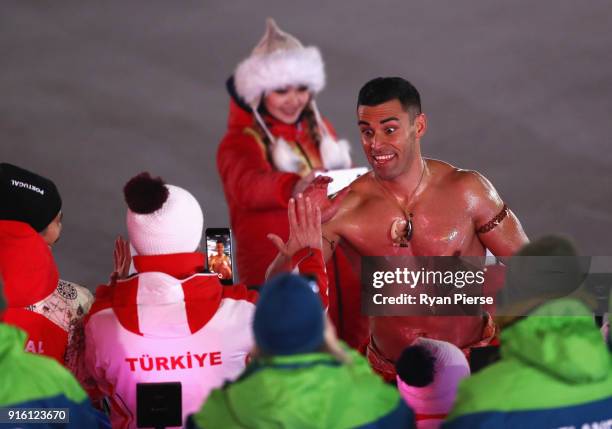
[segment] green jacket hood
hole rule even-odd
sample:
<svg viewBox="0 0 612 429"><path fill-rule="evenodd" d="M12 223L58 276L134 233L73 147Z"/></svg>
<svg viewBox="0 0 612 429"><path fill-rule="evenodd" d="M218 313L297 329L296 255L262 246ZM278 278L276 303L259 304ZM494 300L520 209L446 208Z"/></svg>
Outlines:
<svg viewBox="0 0 612 429"><path fill-rule="evenodd" d="M501 335L501 352L504 358L515 358L567 382L578 384L600 381L606 377L610 367L610 355L587 307L575 300L563 299L548 303L536 309L529 316L504 330Z"/></svg>
<svg viewBox="0 0 612 429"><path fill-rule="evenodd" d="M387 385L373 373L364 359L351 350L352 364L342 364L328 354L318 353L278 357L259 360L250 365L237 381L213 392L209 397L201 412L193 416L199 427L217 427L232 428L245 427L280 428L340 428L357 427L380 419L397 409L402 404L397 389Z"/></svg>
<svg viewBox="0 0 612 429"><path fill-rule="evenodd" d="M0 360L4 359L10 354L23 352L27 338L27 334L22 330L1 322L0 323Z"/></svg>

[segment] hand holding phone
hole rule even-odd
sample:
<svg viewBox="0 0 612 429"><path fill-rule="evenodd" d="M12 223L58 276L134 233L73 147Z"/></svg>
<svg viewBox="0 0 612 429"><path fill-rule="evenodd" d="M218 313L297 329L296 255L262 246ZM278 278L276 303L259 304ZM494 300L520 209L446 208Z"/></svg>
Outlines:
<svg viewBox="0 0 612 429"><path fill-rule="evenodd" d="M234 274L232 249L231 230L228 228L206 228L206 234L207 263L209 271L217 274L223 284L233 284Z"/></svg>

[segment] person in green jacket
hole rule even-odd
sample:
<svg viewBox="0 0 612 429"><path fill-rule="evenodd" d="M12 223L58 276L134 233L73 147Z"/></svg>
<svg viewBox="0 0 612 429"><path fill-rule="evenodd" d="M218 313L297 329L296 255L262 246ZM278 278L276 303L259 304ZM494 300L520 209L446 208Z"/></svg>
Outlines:
<svg viewBox="0 0 612 429"><path fill-rule="evenodd" d="M253 360L238 380L212 392L200 411L189 418L188 428L326 428L414 428L414 414L401 399L397 390L375 375L363 357L345 347L337 339L330 322L326 319L319 296L313 291L317 288L302 277L286 274L273 278L263 289L255 313L253 327L257 347L253 354Z"/></svg>
<svg viewBox="0 0 612 429"><path fill-rule="evenodd" d="M24 347L28 335L20 329L1 322L6 305L3 290L2 276L0 276L0 428L22 428L35 427L40 429L49 428L110 428L110 424L106 416L92 407L87 396L71 373L52 358L25 352ZM65 411L64 419L60 414L50 416L61 419L54 423L41 419L48 416L33 409L39 409L49 412L59 408Z"/></svg>
<svg viewBox="0 0 612 429"><path fill-rule="evenodd" d="M456 402L443 428L455 429L468 428L540 428L588 429L612 427L612 357L595 323L591 309L574 297L587 269L570 242L560 237L547 237L524 247L510 263L506 285L497 298L506 298L501 310L504 316L495 318L502 328L501 341L501 360L460 383ZM545 259L531 256L553 256Z"/></svg>

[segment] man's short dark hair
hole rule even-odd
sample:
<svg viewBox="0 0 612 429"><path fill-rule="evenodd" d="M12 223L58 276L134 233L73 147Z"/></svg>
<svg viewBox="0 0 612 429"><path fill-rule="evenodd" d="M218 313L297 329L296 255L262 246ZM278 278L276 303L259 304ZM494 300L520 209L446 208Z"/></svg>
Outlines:
<svg viewBox="0 0 612 429"><path fill-rule="evenodd" d="M400 102L404 111L408 112L411 122L416 116L421 113L421 104L420 95L417 89L408 81L400 77L378 77L367 82L361 89L358 96L358 107L361 105L370 106L374 106L396 99Z"/></svg>

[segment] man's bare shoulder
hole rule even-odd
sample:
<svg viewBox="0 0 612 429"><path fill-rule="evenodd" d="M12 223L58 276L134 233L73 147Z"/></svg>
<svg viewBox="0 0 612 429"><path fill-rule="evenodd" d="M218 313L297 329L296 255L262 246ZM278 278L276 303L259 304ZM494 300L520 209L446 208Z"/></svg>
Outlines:
<svg viewBox="0 0 612 429"><path fill-rule="evenodd" d="M374 173L371 171L366 172L368 173L362 175L355 180L349 185L350 191L356 194L364 194L372 191L372 187L374 182Z"/></svg>
<svg viewBox="0 0 612 429"><path fill-rule="evenodd" d="M475 197L486 198L490 198L497 195L495 189L489 180L477 171L460 168L443 161L428 159L426 164L430 170L433 184L446 191L457 193L471 198Z"/></svg>
<svg viewBox="0 0 612 429"><path fill-rule="evenodd" d="M375 190L373 189L374 183L373 172L368 172L351 183L348 187L348 192L341 202L337 213L331 220L330 222L338 221L354 212L369 196L373 194Z"/></svg>
<svg viewBox="0 0 612 429"><path fill-rule="evenodd" d="M348 193L342 202L341 208L355 208L365 196L369 192L371 177L372 172L368 172L367 174L361 176L354 181L348 186L349 190Z"/></svg>

